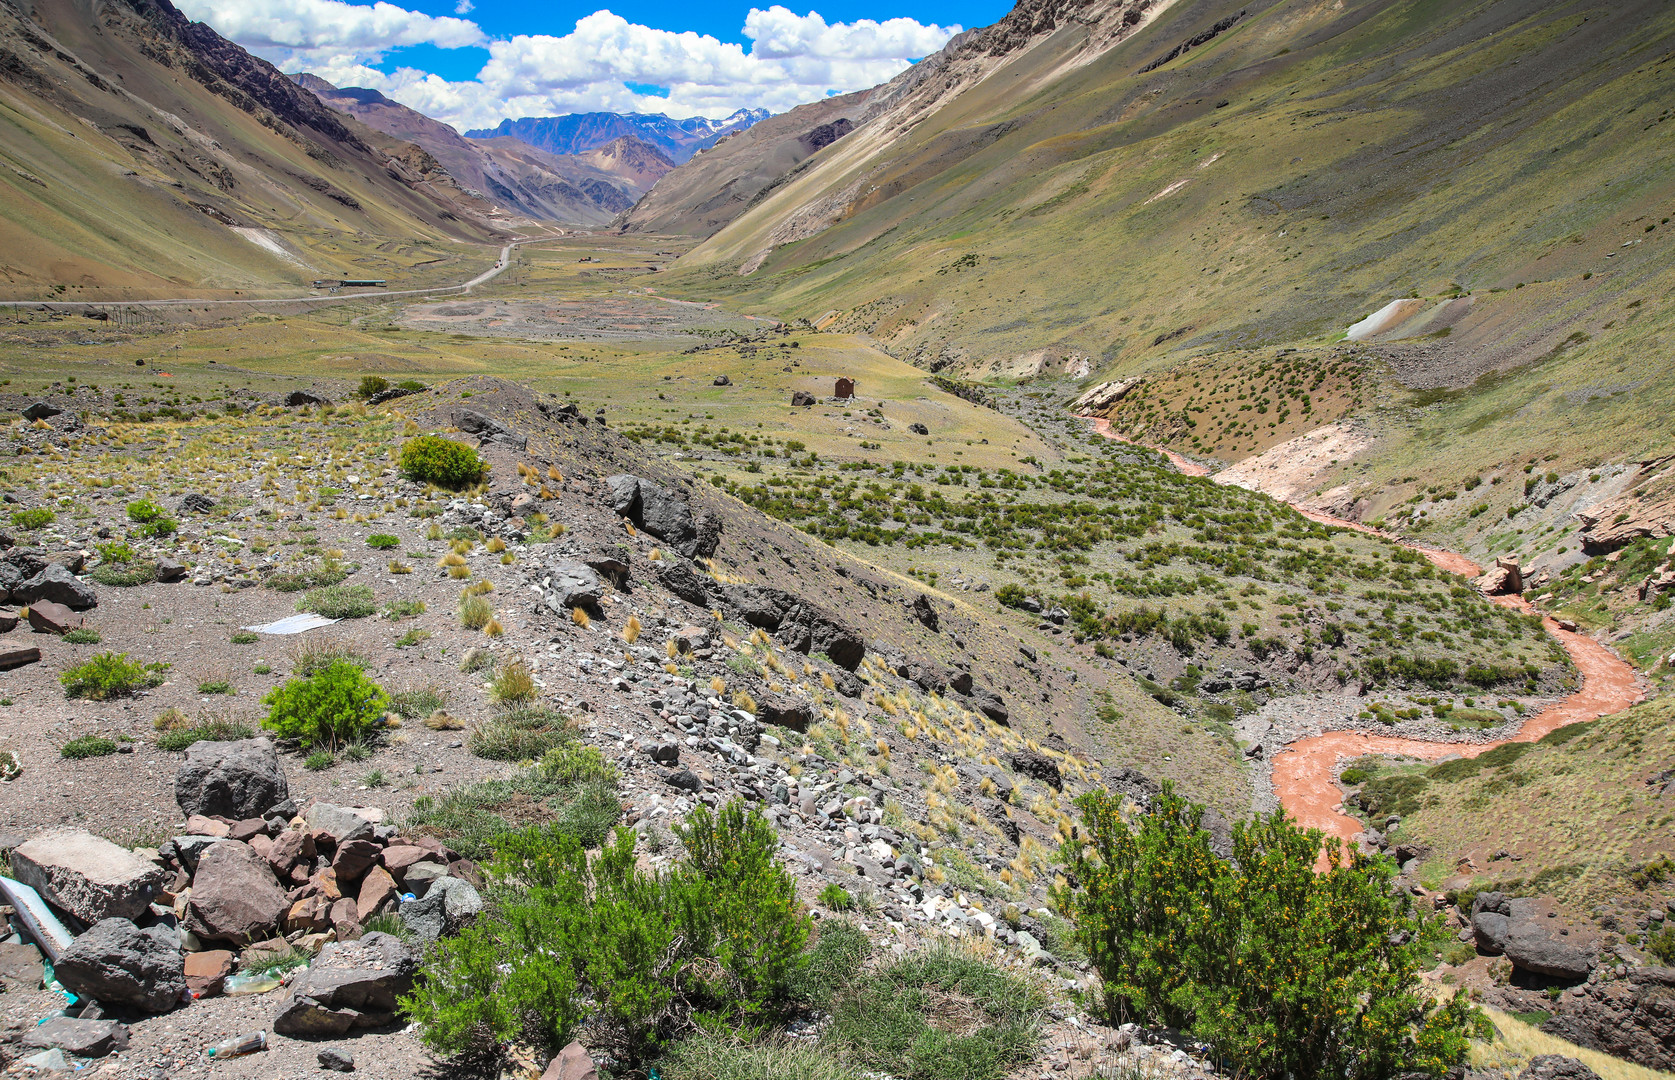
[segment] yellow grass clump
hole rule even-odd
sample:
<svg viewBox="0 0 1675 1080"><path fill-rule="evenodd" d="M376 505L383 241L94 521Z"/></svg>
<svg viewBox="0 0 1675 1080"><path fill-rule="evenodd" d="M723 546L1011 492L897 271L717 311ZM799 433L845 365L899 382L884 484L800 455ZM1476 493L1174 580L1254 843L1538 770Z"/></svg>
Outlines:
<svg viewBox="0 0 1675 1080"><path fill-rule="evenodd" d="M590 624L590 619L586 611L580 607L575 607L572 613L572 621L576 626L586 629Z"/></svg>
<svg viewBox="0 0 1675 1080"><path fill-rule="evenodd" d="M635 643L640 635L642 630L642 625L637 616L631 616L624 628L623 633L624 640L630 644Z"/></svg>

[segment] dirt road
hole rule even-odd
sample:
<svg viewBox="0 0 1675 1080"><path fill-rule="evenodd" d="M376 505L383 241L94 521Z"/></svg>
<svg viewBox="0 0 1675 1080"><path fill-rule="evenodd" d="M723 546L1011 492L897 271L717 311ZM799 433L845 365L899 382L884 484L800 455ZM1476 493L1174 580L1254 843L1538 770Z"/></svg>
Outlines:
<svg viewBox="0 0 1675 1080"><path fill-rule="evenodd" d="M1335 783L1336 766L1342 761L1370 753L1401 754L1432 760L1455 754L1471 758L1508 742L1532 742L1560 727L1620 712L1644 698L1633 667L1593 638L1562 629L1552 618L1545 618L1543 627L1563 645L1583 679L1578 691L1527 720L1515 736L1498 742L1469 744L1416 740L1355 731L1336 731L1296 741L1280 749L1272 760L1272 780L1277 798L1291 816L1303 824L1348 841L1364 829L1361 822L1341 810L1341 794ZM1442 570L1467 577L1477 577L1481 568L1465 556L1441 549L1408 543ZM1312 521L1406 542L1364 525L1293 503L1293 508ZM1206 476L1208 469L1170 450L1152 447L1167 455L1180 471L1189 475ZM1098 434L1124 442L1133 442L1112 431L1108 420L1087 416ZM1531 613L1536 609L1520 596L1502 596L1495 601Z"/></svg>

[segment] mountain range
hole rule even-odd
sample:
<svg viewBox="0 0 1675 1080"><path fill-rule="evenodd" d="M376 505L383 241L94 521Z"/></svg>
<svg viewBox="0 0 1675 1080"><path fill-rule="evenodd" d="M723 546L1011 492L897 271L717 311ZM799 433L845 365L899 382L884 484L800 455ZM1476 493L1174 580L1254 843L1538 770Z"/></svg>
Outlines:
<svg viewBox="0 0 1675 1080"><path fill-rule="evenodd" d="M741 132L771 115L766 109L741 109L719 121L697 116L679 120L660 114L579 113L559 116L506 119L494 128L467 131L465 137L477 139L512 136L548 153L562 155L576 154L594 149L625 136L633 136L659 148L673 163L682 163L729 135Z"/></svg>
<svg viewBox="0 0 1675 1080"><path fill-rule="evenodd" d="M627 133L605 144L588 146L578 153L551 154L513 136L463 137L453 128L367 88L339 88L312 74L301 73L290 77L328 106L390 136L416 144L432 155L459 183L516 215L580 225L603 225L628 208L663 175L675 167L655 146Z"/></svg>

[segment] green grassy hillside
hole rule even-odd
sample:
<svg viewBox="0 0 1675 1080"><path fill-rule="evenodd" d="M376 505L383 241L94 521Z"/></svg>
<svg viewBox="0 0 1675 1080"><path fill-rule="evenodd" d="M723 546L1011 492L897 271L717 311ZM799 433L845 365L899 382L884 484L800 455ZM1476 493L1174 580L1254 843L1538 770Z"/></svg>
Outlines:
<svg viewBox="0 0 1675 1080"><path fill-rule="evenodd" d="M1086 359L1094 379L1173 372L1149 393L1153 414L1137 433L1212 460L1235 461L1340 415L1366 419L1376 437L1353 461L1335 462L1314 480L1377 517L1429 487L1447 490L1465 470L1521 469L1532 458L1562 472L1649 454L1672 438L1668 411L1646 407L1675 391L1659 351L1671 328L1671 129L1674 11L1655 3L1598 6L1493 0L1456 4L1372 0L1338 5L1291 0L1257 5L1207 42L1156 68L1151 63L1240 10L1235 3L1174 3L1103 53L1096 43L1125 9L1116 5L985 59L919 118L889 113L835 144L798 177L676 264L676 288L765 311L816 319L828 311L918 365L997 375L1020 358ZM1312 402L1293 401L1290 414L1199 415L1211 389L1241 380L1285 347ZM1418 314L1359 344L1330 348L1350 325L1401 297L1419 297ZM1346 357L1367 373L1352 387L1341 377Z"/></svg>

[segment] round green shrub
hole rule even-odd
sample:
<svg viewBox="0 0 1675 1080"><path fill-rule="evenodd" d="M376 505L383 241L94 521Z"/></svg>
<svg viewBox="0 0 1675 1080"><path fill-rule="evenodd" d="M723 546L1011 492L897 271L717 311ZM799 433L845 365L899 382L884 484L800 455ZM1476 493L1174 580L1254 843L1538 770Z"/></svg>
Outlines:
<svg viewBox="0 0 1675 1080"><path fill-rule="evenodd" d="M369 546L379 550L386 550L398 547L400 543L399 538L390 534L372 534L367 537L366 542Z"/></svg>
<svg viewBox="0 0 1675 1080"><path fill-rule="evenodd" d="M473 448L440 436L427 435L410 439L403 447L399 461L400 471L409 478L421 482L432 483L444 488L459 489L478 481L488 472L488 465Z"/></svg>
<svg viewBox="0 0 1675 1080"><path fill-rule="evenodd" d="M369 398L390 388L390 383L381 376L367 375L361 378L356 395L364 399Z"/></svg>
<svg viewBox="0 0 1675 1080"><path fill-rule="evenodd" d="M61 757L68 759L79 759L114 754L117 750L117 746L112 740L98 736L82 736L67 742L61 749Z"/></svg>
<svg viewBox="0 0 1675 1080"><path fill-rule="evenodd" d="M381 719L391 704L382 687L365 676L359 665L337 659L306 678L294 678L269 692L262 701L271 710L261 726L284 738L295 739L307 746L327 746L333 749L360 738Z"/></svg>

